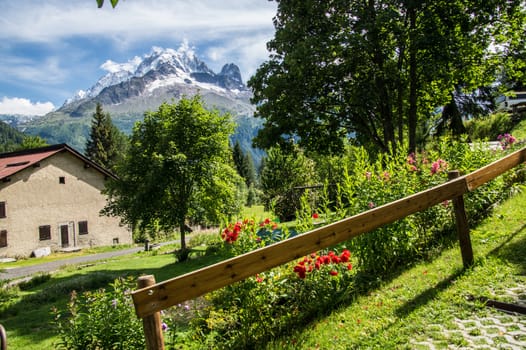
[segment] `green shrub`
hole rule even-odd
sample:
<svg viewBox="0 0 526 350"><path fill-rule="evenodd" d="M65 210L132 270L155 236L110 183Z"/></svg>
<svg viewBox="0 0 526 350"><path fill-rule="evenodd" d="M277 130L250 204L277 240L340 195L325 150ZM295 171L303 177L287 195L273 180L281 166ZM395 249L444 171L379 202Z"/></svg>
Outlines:
<svg viewBox="0 0 526 350"><path fill-rule="evenodd" d="M8 302L12 300L17 298L20 290L17 286L11 286L4 280L0 280L0 304L7 305Z"/></svg>
<svg viewBox="0 0 526 350"><path fill-rule="evenodd" d="M200 311L200 316L193 320L194 335L202 348L234 349L260 348L271 339L331 309L348 298L353 289L354 271L350 262L350 251L342 249L340 255L333 251L325 251L313 254L237 283L226 287L207 295L210 306ZM179 343L169 344L174 348L179 348Z"/></svg>
<svg viewBox="0 0 526 350"><path fill-rule="evenodd" d="M18 285L21 291L22 290L28 290L44 283L50 280L51 276L49 273L42 273L33 277L29 280L21 283Z"/></svg>
<svg viewBox="0 0 526 350"><path fill-rule="evenodd" d="M60 339L57 348L64 349L145 349L145 343L141 320L136 316L129 292L135 287L135 279L130 277L125 279L121 278L117 279L111 284L112 290L100 289L93 292L89 291L79 295L75 291L71 293L71 298L66 311L53 310L56 330Z"/></svg>
<svg viewBox="0 0 526 350"><path fill-rule="evenodd" d="M486 117L473 119L465 123L468 134L472 140L497 140L497 136L510 131L513 127L513 120L511 114L507 113L496 113Z"/></svg>

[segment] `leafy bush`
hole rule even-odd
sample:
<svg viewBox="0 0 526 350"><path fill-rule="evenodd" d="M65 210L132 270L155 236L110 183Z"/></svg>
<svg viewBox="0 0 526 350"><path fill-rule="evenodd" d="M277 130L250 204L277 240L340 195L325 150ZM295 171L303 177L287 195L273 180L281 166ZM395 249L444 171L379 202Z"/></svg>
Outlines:
<svg viewBox="0 0 526 350"><path fill-rule="evenodd" d="M145 349L145 343L141 320L136 317L129 292L135 285L135 279L130 277L125 279L121 278L117 279L111 284L112 290L100 289L94 292L88 291L79 296L75 291L71 293L71 298L67 308L67 312L53 309L56 329L61 341L56 346L61 349Z"/></svg>
<svg viewBox="0 0 526 350"><path fill-rule="evenodd" d="M281 221L289 221L294 218L294 214L299 208L299 199L301 195L294 190L295 187L315 184L317 178L314 167L314 162L310 159L297 147L293 147L288 153L278 148L274 148L269 151L264 163L265 165L262 170L261 175L262 200L266 210L274 206L274 213L279 217Z"/></svg>
<svg viewBox="0 0 526 350"><path fill-rule="evenodd" d="M468 134L472 140L482 140L486 139L491 140L496 140L498 135L508 132L513 128L514 123L511 114L507 113L496 113L486 117L473 119L465 123Z"/></svg>
<svg viewBox="0 0 526 350"><path fill-rule="evenodd" d="M350 262L350 251L343 249L340 254L330 251L314 253L299 260L279 267L216 291L206 296L211 306L202 310L199 316L192 321L196 338L202 348L235 349L259 348L274 337L325 312L348 298L352 291L354 271ZM171 344L174 348L178 348L180 344Z"/></svg>
<svg viewBox="0 0 526 350"><path fill-rule="evenodd" d="M41 273L27 281L23 282L18 285L21 291L22 290L28 290L44 283L50 280L51 276L49 273Z"/></svg>

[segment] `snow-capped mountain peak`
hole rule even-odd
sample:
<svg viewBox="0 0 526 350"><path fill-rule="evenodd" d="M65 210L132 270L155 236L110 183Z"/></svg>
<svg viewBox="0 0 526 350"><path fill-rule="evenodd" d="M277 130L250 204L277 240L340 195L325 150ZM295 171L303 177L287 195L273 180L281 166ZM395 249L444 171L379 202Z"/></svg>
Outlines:
<svg viewBox="0 0 526 350"><path fill-rule="evenodd" d="M98 80L95 85L85 91L81 90L74 96L66 101L64 105L87 98L95 98L106 88L129 81L133 78L142 78L149 74L155 77L146 85L146 90L151 93L155 89L176 83L194 84L204 89L223 90L231 93L246 92L247 88L242 81L240 72L238 67L232 63L225 65L219 74L214 73L206 64L197 57L194 50L184 41L181 46L176 50L169 48L153 47L150 53L140 57L136 56L124 63L118 63L108 60L100 67L109 72Z"/></svg>

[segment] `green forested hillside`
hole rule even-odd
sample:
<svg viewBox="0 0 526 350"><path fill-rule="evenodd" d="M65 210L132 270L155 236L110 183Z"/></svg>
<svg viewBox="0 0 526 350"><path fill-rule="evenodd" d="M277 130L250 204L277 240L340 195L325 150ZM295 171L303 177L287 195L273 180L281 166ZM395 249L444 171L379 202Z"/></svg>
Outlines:
<svg viewBox="0 0 526 350"><path fill-rule="evenodd" d="M0 121L0 152L6 152L13 151L17 146L21 144L26 135L5 123Z"/></svg>

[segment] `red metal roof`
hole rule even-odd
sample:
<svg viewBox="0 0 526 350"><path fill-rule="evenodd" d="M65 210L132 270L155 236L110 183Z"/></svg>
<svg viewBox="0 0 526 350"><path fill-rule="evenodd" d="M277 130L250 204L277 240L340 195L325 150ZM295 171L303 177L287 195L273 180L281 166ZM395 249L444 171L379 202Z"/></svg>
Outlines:
<svg viewBox="0 0 526 350"><path fill-rule="evenodd" d="M10 157L0 158L0 179L3 179L12 175L41 161L61 151L63 149L58 149L56 150L52 150L40 153L21 155L14 155Z"/></svg>
<svg viewBox="0 0 526 350"><path fill-rule="evenodd" d="M59 144L55 145L34 149L8 153L0 154L0 181L18 172L34 165L45 159L63 151L67 151L107 176L114 177L114 175L91 161L76 151L65 144Z"/></svg>

